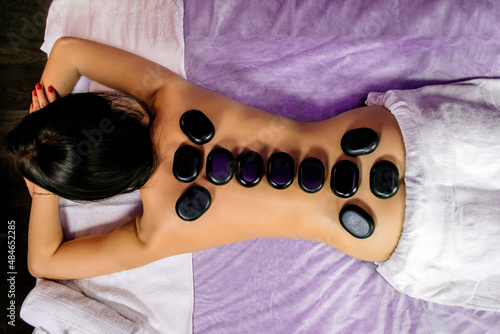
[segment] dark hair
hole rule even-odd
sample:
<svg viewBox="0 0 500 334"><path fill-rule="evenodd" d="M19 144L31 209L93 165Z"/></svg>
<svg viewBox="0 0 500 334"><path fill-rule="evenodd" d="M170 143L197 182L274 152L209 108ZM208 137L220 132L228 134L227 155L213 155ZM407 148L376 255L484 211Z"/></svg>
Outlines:
<svg viewBox="0 0 500 334"><path fill-rule="evenodd" d="M82 93L68 95L25 117L21 123L7 135L8 147L22 175L36 184L67 199L76 200L98 200L138 189L144 185L153 174L158 164L156 152L150 137L150 126L154 116L145 103L130 95L123 93L102 92L104 93ZM141 123L145 118L144 112L149 118L148 124Z"/></svg>

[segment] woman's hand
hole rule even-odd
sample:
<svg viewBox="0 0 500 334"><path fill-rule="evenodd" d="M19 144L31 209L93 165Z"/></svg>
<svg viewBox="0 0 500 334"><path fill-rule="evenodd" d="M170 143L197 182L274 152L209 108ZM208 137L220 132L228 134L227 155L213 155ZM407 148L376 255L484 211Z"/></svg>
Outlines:
<svg viewBox="0 0 500 334"><path fill-rule="evenodd" d="M46 92L43 86L37 83L34 90L32 92L32 102L29 111L31 113L39 110L44 107L50 103L54 102L58 98L56 90L51 86L49 86ZM24 178L27 188L31 197L33 197L34 189L37 185L25 178Z"/></svg>
<svg viewBox="0 0 500 334"><path fill-rule="evenodd" d="M50 103L54 102L59 97L56 91L51 85L46 89L39 83L37 83L34 90L32 92L32 103L29 110L30 113L37 111L44 107Z"/></svg>

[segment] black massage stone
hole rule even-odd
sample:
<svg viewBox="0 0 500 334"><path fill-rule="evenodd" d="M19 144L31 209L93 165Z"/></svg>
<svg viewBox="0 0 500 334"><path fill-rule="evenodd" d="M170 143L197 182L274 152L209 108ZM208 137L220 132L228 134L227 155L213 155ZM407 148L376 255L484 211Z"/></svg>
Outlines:
<svg viewBox="0 0 500 334"><path fill-rule="evenodd" d="M375 164L372 168L370 172L370 189L374 195L380 198L389 198L395 195L399 188L399 173L398 169L392 162L386 161L380 161Z"/></svg>
<svg viewBox="0 0 500 334"><path fill-rule="evenodd" d="M298 175L298 183L302 190L309 193L314 193L318 191L323 187L325 179L325 168L323 164L319 159L311 157L303 160L299 166Z"/></svg>
<svg viewBox="0 0 500 334"><path fill-rule="evenodd" d="M264 165L263 159L257 152L253 151L244 151L237 157L237 161L238 167L235 177L240 184L246 187L253 187L257 185L261 180L263 175Z"/></svg>
<svg viewBox="0 0 500 334"><path fill-rule="evenodd" d="M358 189L359 177L359 171L357 166L354 162L347 160L342 160L337 163L332 167L330 184L332 192L336 195L342 198L348 198L352 196L356 193Z"/></svg>
<svg viewBox="0 0 500 334"><path fill-rule="evenodd" d="M182 182L186 182L186 183L194 181L198 176L200 171L202 158L200 153L195 147L191 146L185 146L178 148L174 155L173 168L173 173L176 179Z"/></svg>
<svg viewBox="0 0 500 334"><path fill-rule="evenodd" d="M266 175L268 181L271 186L277 189L283 189L287 188L292 184L294 176L295 167L293 158L288 154L284 152L279 152L271 155L268 160L267 165L267 171Z"/></svg>
<svg viewBox="0 0 500 334"><path fill-rule="evenodd" d="M212 151L208 154L206 168L206 173L207 177L213 184L218 185L223 185L228 183L232 179L234 172L235 166L234 158L231 152L226 149L222 148L217 148Z"/></svg>
<svg viewBox="0 0 500 334"><path fill-rule="evenodd" d="M354 205L348 205L341 210L339 215L339 219L341 224L344 228L347 231L356 238L363 239L370 237L373 233L375 224L373 219L368 213L358 206Z"/></svg>
<svg viewBox="0 0 500 334"><path fill-rule="evenodd" d="M194 143L200 145L206 144L214 137L215 133L215 129L213 124L209 118L202 112L198 110L189 110L182 115L180 119L180 128L189 139Z"/></svg>
<svg viewBox="0 0 500 334"><path fill-rule="evenodd" d="M377 133L373 130L369 128L358 128L347 131L344 135L341 140L341 147L343 151L347 154L351 156L358 156L368 154L374 151L377 147L379 140Z"/></svg>
<svg viewBox="0 0 500 334"><path fill-rule="evenodd" d="M211 204L211 196L208 190L200 186L193 186L186 191L178 200L176 204L176 212L179 217L185 221L193 221L197 219L203 215L209 208Z"/></svg>

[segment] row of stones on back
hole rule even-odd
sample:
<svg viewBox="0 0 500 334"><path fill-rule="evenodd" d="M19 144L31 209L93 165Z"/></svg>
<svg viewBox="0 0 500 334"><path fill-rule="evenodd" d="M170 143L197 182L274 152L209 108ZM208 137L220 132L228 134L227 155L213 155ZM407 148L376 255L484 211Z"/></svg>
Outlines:
<svg viewBox="0 0 500 334"><path fill-rule="evenodd" d="M264 161L258 153L253 151L244 151L235 159L231 152L223 148L217 148L210 152L207 158L206 171L207 178L215 185L223 185L228 183L234 175L238 182L245 187L254 187L260 182L264 173ZM389 161L379 161L370 170L370 188L373 194L380 198L389 198L395 195L399 187L399 175L397 167ZM332 168L332 176L330 186L333 193L341 198L349 198L357 192L359 181L359 171L357 165L349 160L343 160L336 163ZM190 110L183 114L180 120L180 126L185 135L195 144L202 145L209 142L215 134L215 129L212 122L199 110ZM184 220L191 221L198 218L207 211L211 203L210 193L204 187L196 186L191 188L179 198L176 207L177 214ZM266 176L270 185L277 189L284 189L290 186L294 180L295 167L293 158L285 152L279 152L271 155L267 162ZM200 151L191 146L182 146L175 152L173 167L173 173L177 180L188 183L194 181L200 173L202 157ZM341 141L341 149L350 156L358 156L372 153L378 145L378 134L370 128L358 128L346 132ZM368 238L374 231L374 221L368 213L356 205L348 205L340 211L339 219L342 225L349 233L358 238ZM319 159L311 157L302 161L298 170L298 182L301 189L309 193L314 193L323 188L325 177L325 169L323 164Z"/></svg>

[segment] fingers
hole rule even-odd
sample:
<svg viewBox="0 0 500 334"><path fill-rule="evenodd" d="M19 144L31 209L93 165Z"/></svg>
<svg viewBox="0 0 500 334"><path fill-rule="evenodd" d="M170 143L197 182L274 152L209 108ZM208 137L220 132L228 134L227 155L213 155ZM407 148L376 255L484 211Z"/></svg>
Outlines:
<svg viewBox="0 0 500 334"><path fill-rule="evenodd" d="M57 93L55 89L51 86L46 89L39 83L37 83L34 90L32 92L32 103L29 110L30 113L34 112L57 100Z"/></svg>
<svg viewBox="0 0 500 334"><path fill-rule="evenodd" d="M58 99L57 94L57 93L53 86L49 86L47 89L46 96L49 104L50 103L51 103Z"/></svg>
<svg viewBox="0 0 500 334"><path fill-rule="evenodd" d="M44 88L41 84L37 83L35 86L35 92L38 100L39 108L40 109L44 107L49 104Z"/></svg>
<svg viewBox="0 0 500 334"><path fill-rule="evenodd" d="M34 112L40 109L39 101L38 98L37 94L37 90L36 89L32 91L32 102L30 108L30 113Z"/></svg>

